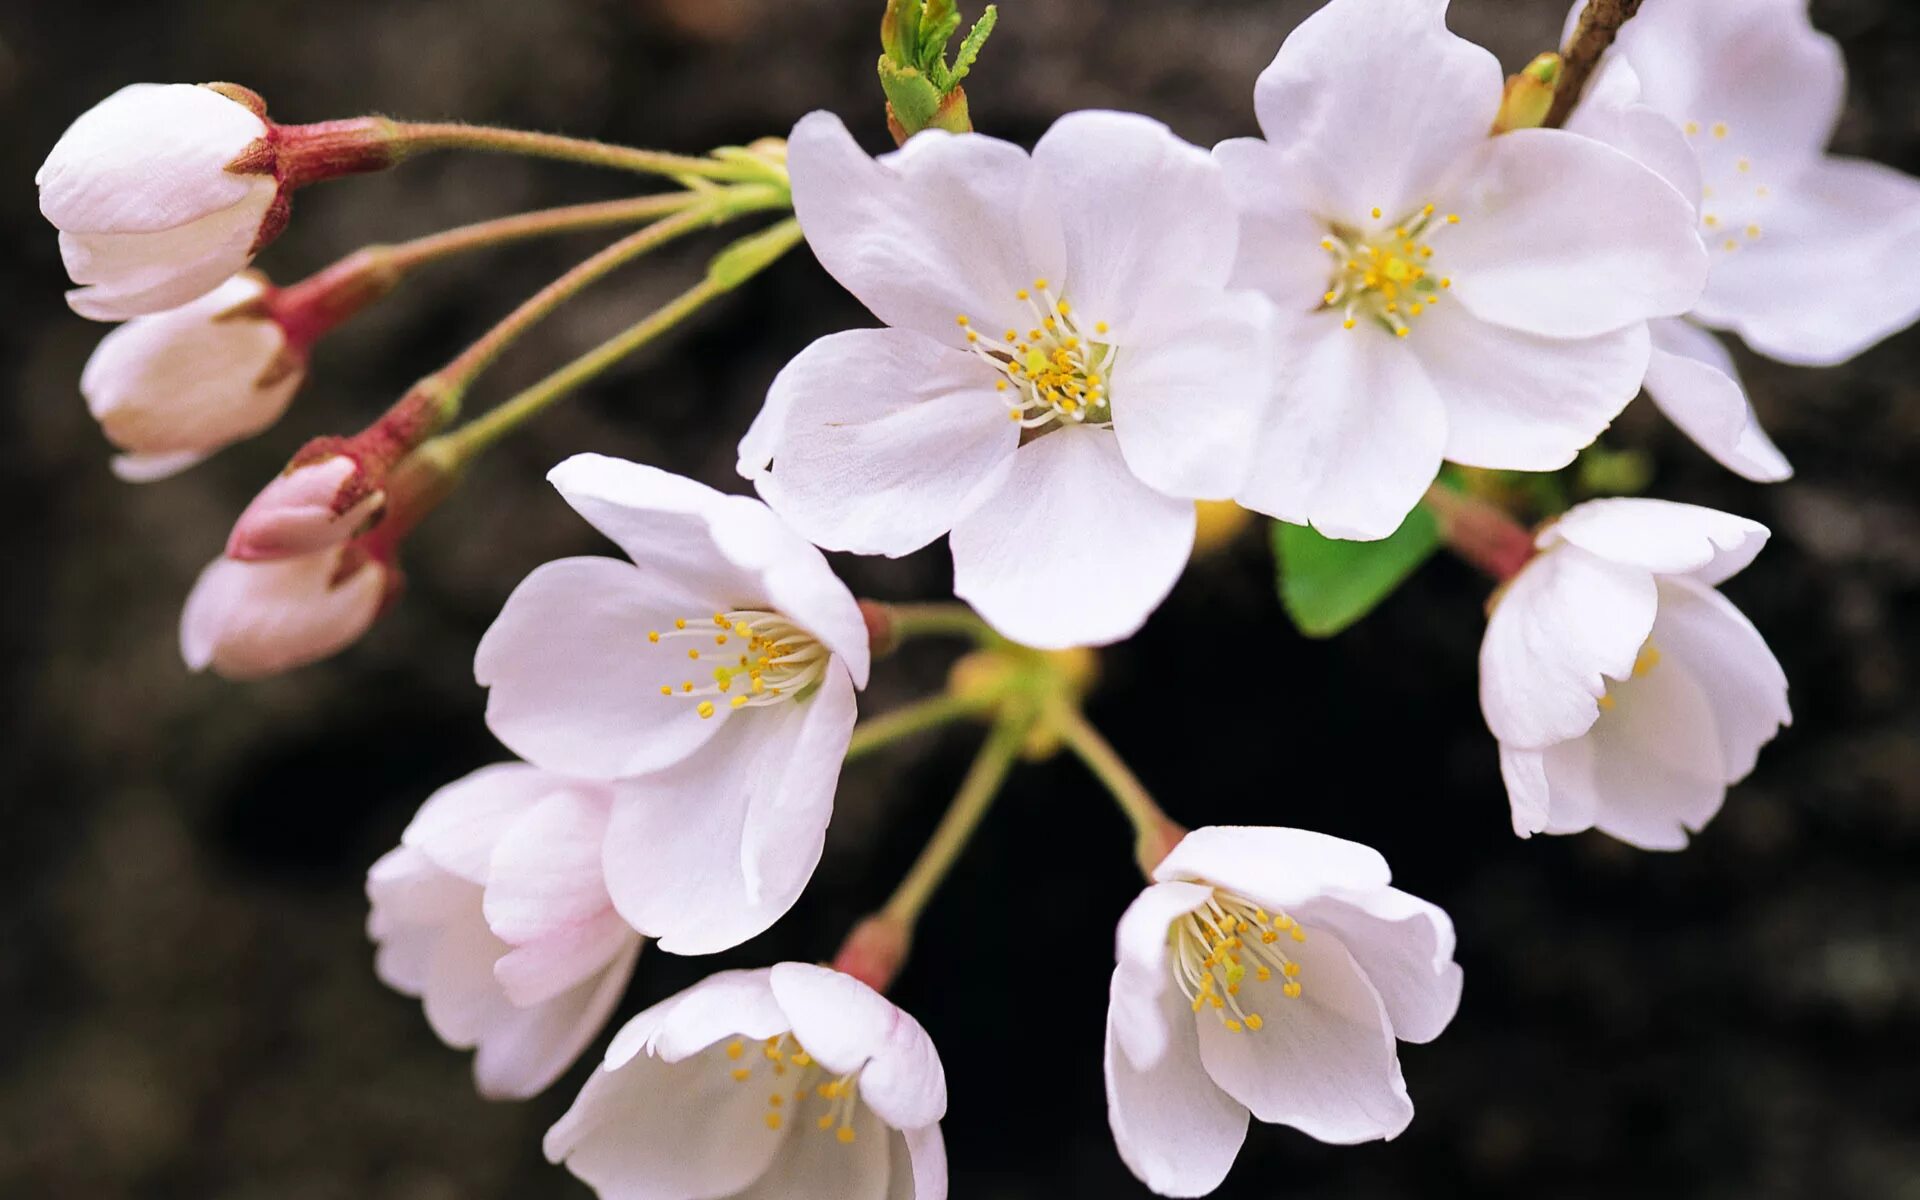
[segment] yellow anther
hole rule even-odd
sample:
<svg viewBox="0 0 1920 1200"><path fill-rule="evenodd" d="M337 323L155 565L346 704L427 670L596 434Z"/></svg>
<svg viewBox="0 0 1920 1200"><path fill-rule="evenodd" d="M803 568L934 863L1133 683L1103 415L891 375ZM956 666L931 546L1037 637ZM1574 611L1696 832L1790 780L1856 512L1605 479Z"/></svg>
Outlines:
<svg viewBox="0 0 1920 1200"><path fill-rule="evenodd" d="M1724 122L1716 122L1712 128L1712 133L1715 138L1720 139L1727 137L1730 131L1728 125Z"/></svg>
<svg viewBox="0 0 1920 1200"><path fill-rule="evenodd" d="M836 1135L838 1141L842 1144L852 1144L856 1139L856 1135L854 1129L849 1125L843 1125L839 1129Z"/></svg>
<svg viewBox="0 0 1920 1200"><path fill-rule="evenodd" d="M731 1073L734 1080L738 1082L745 1082L751 1077L751 1069L744 1067L734 1069Z"/></svg>
<svg viewBox="0 0 1920 1200"><path fill-rule="evenodd" d="M1106 334L1109 330L1109 325L1103 321L1095 323L1094 329L1097 334Z"/></svg>
<svg viewBox="0 0 1920 1200"><path fill-rule="evenodd" d="M728 638L727 634L719 634L715 636L715 646L723 646L727 644Z"/></svg>
<svg viewBox="0 0 1920 1200"><path fill-rule="evenodd" d="M1458 214L1448 214L1445 219L1447 224L1452 225L1456 225L1460 223L1461 219Z"/></svg>
<svg viewBox="0 0 1920 1200"><path fill-rule="evenodd" d="M1750 160L1743 157L1736 161L1736 170L1743 173L1750 172L1752 168L1752 164Z"/></svg>
<svg viewBox="0 0 1920 1200"><path fill-rule="evenodd" d="M782 1106L785 1102L785 1098L783 1094L777 1092L770 1094L768 1101L769 1106L777 1108Z"/></svg>
<svg viewBox="0 0 1920 1200"><path fill-rule="evenodd" d="M1443 277L1440 281L1439 286L1443 289L1450 289L1452 282L1451 277Z"/></svg>
<svg viewBox="0 0 1920 1200"><path fill-rule="evenodd" d="M1242 1026L1240 1022L1236 1020L1229 1019L1224 1022L1224 1026L1228 1032L1237 1033L1242 1032Z"/></svg>
<svg viewBox="0 0 1920 1200"><path fill-rule="evenodd" d="M1343 328L1347 330L1351 330L1355 328L1357 323L1354 318L1348 318L1343 321Z"/></svg>
<svg viewBox="0 0 1920 1200"><path fill-rule="evenodd" d="M1395 335L1399 338L1405 338L1409 336L1411 331L1409 327L1402 325L1395 329Z"/></svg>
<svg viewBox="0 0 1920 1200"><path fill-rule="evenodd" d="M1329 291L1324 294L1323 299L1323 303L1330 306L1337 300L1337 292Z"/></svg>
<svg viewBox="0 0 1920 1200"><path fill-rule="evenodd" d="M1376 220L1382 218L1382 210L1378 207L1373 207L1371 211L1372 218Z"/></svg>
<svg viewBox="0 0 1920 1200"><path fill-rule="evenodd" d="M804 1067L811 1065L813 1061L810 1055L803 1050L795 1053L791 1057L791 1061L795 1066Z"/></svg>
<svg viewBox="0 0 1920 1200"><path fill-rule="evenodd" d="M1307 940L1307 935L1304 929L1296 925L1289 932L1290 937L1297 943L1302 943Z"/></svg>
<svg viewBox="0 0 1920 1200"><path fill-rule="evenodd" d="M776 1131L780 1129L782 1122L781 1115L777 1112L768 1112L765 1117L765 1121L768 1128Z"/></svg>
<svg viewBox="0 0 1920 1200"><path fill-rule="evenodd" d="M836 1122L832 1114L827 1114L819 1117L816 1123L818 1128L824 1131L832 1128Z"/></svg>
<svg viewBox="0 0 1920 1200"><path fill-rule="evenodd" d="M1648 642L1642 646L1633 665L1633 675L1637 677L1645 675L1659 665L1662 658L1661 654L1652 643Z"/></svg>
<svg viewBox="0 0 1920 1200"><path fill-rule="evenodd" d="M1604 711L1611 711L1616 707L1617 701L1610 695L1602 695L1598 700L1599 707Z"/></svg>
<svg viewBox="0 0 1920 1200"><path fill-rule="evenodd" d="M1757 224L1750 224L1745 228L1746 236L1750 239L1757 239L1761 237L1762 233L1761 227Z"/></svg>
<svg viewBox="0 0 1920 1200"><path fill-rule="evenodd" d="M687 627L687 621L684 619L676 619L674 623L676 630L685 630Z"/></svg>
<svg viewBox="0 0 1920 1200"><path fill-rule="evenodd" d="M730 702L732 708L738 709L744 706L748 703L748 696L741 695L733 697Z"/></svg>
<svg viewBox="0 0 1920 1200"><path fill-rule="evenodd" d="M739 1040L735 1040L727 1046L725 1052L728 1058L738 1061L743 1055L745 1048L743 1042Z"/></svg>
<svg viewBox="0 0 1920 1200"><path fill-rule="evenodd" d="M969 330L966 335L966 340L970 343L975 343L979 341L979 336L976 332Z"/></svg>
<svg viewBox="0 0 1920 1200"><path fill-rule="evenodd" d="M1684 129L1685 133L1690 136L1699 134L1701 127L1697 121L1690 121L1685 124Z"/></svg>
<svg viewBox="0 0 1920 1200"><path fill-rule="evenodd" d="M1017 299L1023 301L1028 300L1030 297L1029 291L1022 289L1015 293Z"/></svg>
<svg viewBox="0 0 1920 1200"><path fill-rule="evenodd" d="M1049 285L1048 280L1044 278L1040 278L1035 280L1032 288L1037 291L1044 291L1048 289Z"/></svg>
<svg viewBox="0 0 1920 1200"><path fill-rule="evenodd" d="M1730 252L1738 250L1740 244L1736 238L1729 238L1722 244L1725 250Z"/></svg>
<svg viewBox="0 0 1920 1200"><path fill-rule="evenodd" d="M956 317L956 322L959 326L964 327L968 326L970 322L970 318L964 315L960 315Z"/></svg>
<svg viewBox="0 0 1920 1200"><path fill-rule="evenodd" d="M710 701L703 700L698 704L697 709L698 715L703 719L711 718L715 713L716 709L714 703Z"/></svg>
<svg viewBox="0 0 1920 1200"><path fill-rule="evenodd" d="M1297 999L1302 993L1302 987L1300 983L1291 981L1283 985L1282 992L1289 998Z"/></svg>
<svg viewBox="0 0 1920 1200"><path fill-rule="evenodd" d="M695 685L693 681L687 679L681 686L682 693L689 693L693 691Z"/></svg>
<svg viewBox="0 0 1920 1200"><path fill-rule="evenodd" d="M1258 1032L1263 1026L1264 1022L1260 1015L1256 1013L1248 1013L1246 1019L1246 1027L1250 1030Z"/></svg>
<svg viewBox="0 0 1920 1200"><path fill-rule="evenodd" d="M1703 224L1710 229L1717 228L1720 223L1719 217L1715 214L1709 213L1704 215L1703 220Z"/></svg>
<svg viewBox="0 0 1920 1200"><path fill-rule="evenodd" d="M687 651L687 655L690 660L698 660L700 657L700 651L696 648L691 648Z"/></svg>
<svg viewBox="0 0 1920 1200"><path fill-rule="evenodd" d="M1271 970L1267 967L1263 965L1256 967L1256 979L1260 982L1266 982L1271 980Z"/></svg>
<svg viewBox="0 0 1920 1200"><path fill-rule="evenodd" d="M1071 309L1068 303L1064 299L1056 304L1056 309L1060 315L1066 316L1071 314Z"/></svg>
<svg viewBox="0 0 1920 1200"><path fill-rule="evenodd" d="M1414 316L1419 316L1423 311L1423 305L1418 302L1414 302L1409 306L1408 311L1409 315Z"/></svg>
<svg viewBox="0 0 1920 1200"><path fill-rule="evenodd" d="M1289 961L1283 965L1282 969L1284 974L1290 977L1297 976L1300 972L1300 965L1296 962Z"/></svg>
<svg viewBox="0 0 1920 1200"><path fill-rule="evenodd" d="M648 636L648 640L652 643L658 643L661 638L661 634L657 631L649 631Z"/></svg>

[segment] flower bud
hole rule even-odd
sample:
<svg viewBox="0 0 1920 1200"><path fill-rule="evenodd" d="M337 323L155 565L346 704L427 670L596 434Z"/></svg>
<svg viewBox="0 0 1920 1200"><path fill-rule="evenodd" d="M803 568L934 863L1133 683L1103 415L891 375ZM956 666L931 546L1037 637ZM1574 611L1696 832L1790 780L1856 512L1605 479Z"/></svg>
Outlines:
<svg viewBox="0 0 1920 1200"><path fill-rule="evenodd" d="M377 516L385 502L385 491L365 478L359 462L343 453L304 462L298 460L268 484L245 509L233 529L225 551L230 558L247 562L281 559L313 553L349 541Z"/></svg>
<svg viewBox="0 0 1920 1200"><path fill-rule="evenodd" d="M269 290L263 278L250 273L233 278L205 296L176 309L137 318L108 333L88 361L79 385L91 412L110 441L125 453L113 463L116 473L135 482L167 477L232 443L262 432L280 418L306 376L305 348L290 344L283 327L257 303Z"/></svg>
<svg viewBox="0 0 1920 1200"><path fill-rule="evenodd" d="M1564 62L1558 53L1548 52L1536 56L1521 73L1508 77L1493 131L1497 134L1520 129L1537 128L1544 124L1552 108Z"/></svg>
<svg viewBox="0 0 1920 1200"><path fill-rule="evenodd" d="M397 569L355 547L345 546L269 563L248 563L218 558L201 573L182 613L179 647L187 666L196 672L209 669L226 678L243 681L267 677L329 657L364 635L401 581Z"/></svg>

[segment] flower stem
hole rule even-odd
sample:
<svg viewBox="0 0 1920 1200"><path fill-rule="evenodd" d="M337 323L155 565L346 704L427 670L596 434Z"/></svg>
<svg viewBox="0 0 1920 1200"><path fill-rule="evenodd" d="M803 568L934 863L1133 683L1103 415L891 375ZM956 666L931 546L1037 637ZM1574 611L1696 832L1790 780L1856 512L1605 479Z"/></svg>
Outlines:
<svg viewBox="0 0 1920 1200"><path fill-rule="evenodd" d="M1091 725L1076 705L1062 702L1050 706L1046 722L1107 789L1136 832L1136 856L1144 873L1151 876L1152 869L1185 833L1185 829L1169 819L1110 743Z"/></svg>
<svg viewBox="0 0 1920 1200"><path fill-rule="evenodd" d="M890 620L890 633L895 643L917 636L965 636L984 644L996 641L997 637L986 623L967 605L956 603L887 604L886 610Z"/></svg>
<svg viewBox="0 0 1920 1200"><path fill-rule="evenodd" d="M742 159L723 160L658 152L554 134L454 123L395 123L391 134L399 151L404 154L443 149L460 149L538 157L678 178L701 178L722 181L774 181L777 177L766 164Z"/></svg>
<svg viewBox="0 0 1920 1200"><path fill-rule="evenodd" d="M917 734L987 711L996 701L995 697L965 696L943 694L925 698L888 713L862 722L854 729L846 757L849 762Z"/></svg>
<svg viewBox="0 0 1920 1200"><path fill-rule="evenodd" d="M1576 107L1592 74L1624 24L1636 14L1643 0L1590 0L1565 51L1564 66L1544 127L1561 128Z"/></svg>
<svg viewBox="0 0 1920 1200"><path fill-rule="evenodd" d="M542 236L632 224L670 215L702 202L710 193L680 191L567 206L512 215L462 226L376 249L385 253L394 269L403 271L456 254Z"/></svg>
<svg viewBox="0 0 1920 1200"><path fill-rule="evenodd" d="M748 268L723 277L712 272L704 280L632 326L505 401L491 411L444 437L446 453L463 466L506 434L665 333L706 304L763 269L801 239L797 223L789 219L743 241L763 248Z"/></svg>
<svg viewBox="0 0 1920 1200"><path fill-rule="evenodd" d="M1435 519L1441 541L1457 556L1499 582L1510 580L1534 555L1533 535L1504 509L1486 500L1455 490L1443 483L1435 483L1421 501Z"/></svg>
<svg viewBox="0 0 1920 1200"><path fill-rule="evenodd" d="M998 793L1027 736L1032 720L1032 711L1024 705L1009 705L991 730L948 809L926 846L883 908L880 915L910 932L928 900L950 871Z"/></svg>

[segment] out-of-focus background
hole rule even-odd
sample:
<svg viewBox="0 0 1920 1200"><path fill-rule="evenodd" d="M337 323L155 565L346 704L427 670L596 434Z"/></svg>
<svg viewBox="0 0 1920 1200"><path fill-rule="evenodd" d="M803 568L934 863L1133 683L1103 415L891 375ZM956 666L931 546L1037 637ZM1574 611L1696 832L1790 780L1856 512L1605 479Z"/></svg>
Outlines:
<svg viewBox="0 0 1920 1200"><path fill-rule="evenodd" d="M0 1L0 280L7 318L0 325L0 562L0 1194L13 1200L461 1200L586 1194L539 1156L539 1135L572 1098L585 1067L530 1104L487 1104L411 1002L376 982L363 932L362 876L433 787L503 754L485 732L471 649L512 585L544 559L603 548L540 478L564 455L591 449L662 465L737 491L732 449L780 365L816 335L871 322L803 253L498 450L409 546L410 593L363 644L332 663L252 687L186 674L173 640L180 600L247 498L306 437L355 428L595 241L539 243L434 267L318 351L312 382L280 427L176 480L139 488L116 482L75 384L100 328L67 313L53 234L36 213L32 171L72 117L127 81L236 80L260 90L283 121L383 112L544 128L686 151L782 132L807 109L834 108L874 148L887 145L873 71L880 0L161 0L141 5ZM1441 560L1363 626L1327 644L1285 630L1259 535L1192 572L1140 637L1104 656L1108 682L1091 710L1178 819L1300 824L1378 845L1404 886L1453 912L1468 980L1461 1016L1441 1040L1403 1055L1418 1119L1395 1143L1340 1149L1257 1126L1222 1197L1643 1196L1893 1200L1920 1196L1920 691L1920 332L1829 372L1787 369L1739 355L1763 419L1800 470L1791 484L1762 489L1726 474L1637 404L1608 440L1656 453L1660 494L1756 516L1776 531L1768 552L1727 590L1772 642L1792 679L1796 720L1686 854L1639 854L1598 836L1516 841L1474 689L1484 584ZM1062 760L1022 771L931 913L896 997L934 1033L949 1065L955 1197L1141 1196L1105 1129L1099 1054L1114 919L1136 890L1124 826L1083 773ZM968 86L980 128L1028 144L1061 112L1094 105L1143 109L1200 144L1252 131L1251 81L1311 5L1297 0L1003 0L1001 26ZM820 874L788 920L718 962L645 955L623 1016L721 966L828 957L851 922L885 896L941 810L978 733L954 730L850 769ZM627 179L551 164L447 154L301 194L292 228L261 263L283 283L354 248L509 211L615 194ZM1815 0L1815 19L1844 42L1853 78L1840 148L1920 170L1920 7L1907 0ZM692 279L711 243L626 271L528 337L472 397L483 406L618 329ZM1516 68L1558 36L1559 0L1455 0L1453 24ZM864 595L938 598L949 584L939 546L907 560L838 563ZM876 712L935 686L947 656L936 648L882 665L865 707ZM1377 87L1419 87L1419 65Z"/></svg>

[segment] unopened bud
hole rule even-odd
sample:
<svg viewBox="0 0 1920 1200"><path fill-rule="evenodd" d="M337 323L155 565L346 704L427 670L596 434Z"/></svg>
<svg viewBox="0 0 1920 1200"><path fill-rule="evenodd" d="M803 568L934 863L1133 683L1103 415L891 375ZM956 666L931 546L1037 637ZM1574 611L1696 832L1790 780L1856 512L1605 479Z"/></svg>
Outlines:
<svg viewBox="0 0 1920 1200"><path fill-rule="evenodd" d="M1539 55L1520 73L1508 78L1502 101L1493 129L1495 135L1520 129L1537 128L1544 124L1551 110L1562 71L1562 58L1558 53L1548 52Z"/></svg>
<svg viewBox="0 0 1920 1200"><path fill-rule="evenodd" d="M384 503L384 491L364 477L360 464L348 455L338 454L293 466L270 482L250 503L232 529L225 553L240 561L264 561L308 554L346 542L361 532L377 516Z"/></svg>
<svg viewBox="0 0 1920 1200"><path fill-rule="evenodd" d="M236 681L264 678L331 656L359 639L373 623L401 581L396 569L350 545L267 563L248 563L220 557L202 572L184 608L180 630L180 649L186 665L195 672L207 670Z"/></svg>

